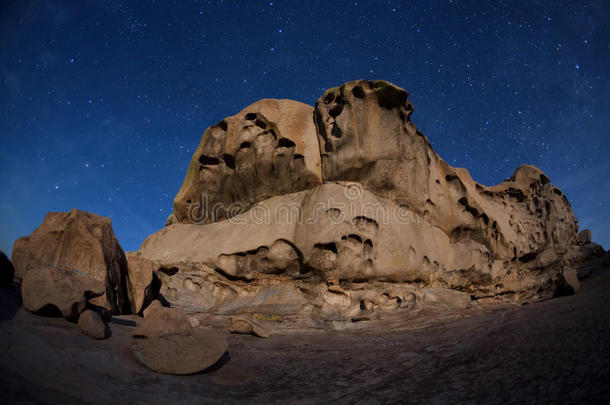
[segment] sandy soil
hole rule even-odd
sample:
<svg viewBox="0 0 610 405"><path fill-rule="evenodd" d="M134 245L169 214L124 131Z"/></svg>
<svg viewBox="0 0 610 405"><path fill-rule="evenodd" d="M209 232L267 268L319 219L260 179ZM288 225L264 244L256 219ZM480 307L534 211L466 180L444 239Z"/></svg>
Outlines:
<svg viewBox="0 0 610 405"><path fill-rule="evenodd" d="M416 319L405 318L401 327L396 327L397 320L378 322L360 330L319 333L274 335L267 339L241 335L229 335L229 352L213 370L191 376L169 376L151 372L132 358L129 348L129 326L112 323L113 337L98 342L81 334L74 325L63 320L36 316L18 308L18 295L8 290L0 292L2 311L0 327L0 395L3 403L161 403L228 402L316 402L378 403L395 402L418 403L609 403L610 397L610 270L597 270L585 281L577 295L520 306L500 306L467 313L420 313Z"/></svg>

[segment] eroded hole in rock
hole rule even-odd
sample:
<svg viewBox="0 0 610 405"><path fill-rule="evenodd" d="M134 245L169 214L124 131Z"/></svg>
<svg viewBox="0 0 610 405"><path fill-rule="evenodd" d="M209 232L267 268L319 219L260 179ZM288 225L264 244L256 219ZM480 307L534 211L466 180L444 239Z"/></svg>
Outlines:
<svg viewBox="0 0 610 405"><path fill-rule="evenodd" d="M359 98L363 98L365 97L365 93L363 89L359 86L355 86L352 90L354 97Z"/></svg>
<svg viewBox="0 0 610 405"><path fill-rule="evenodd" d="M344 105L342 104L337 104L329 110L329 115L334 118L341 114L342 110L343 112Z"/></svg>
<svg viewBox="0 0 610 405"><path fill-rule="evenodd" d="M522 191L511 187L506 190L506 193L511 197L517 199L518 202L523 202L525 198L525 197Z"/></svg>
<svg viewBox="0 0 610 405"><path fill-rule="evenodd" d="M332 242L328 243L318 243L314 245L314 249L315 248L322 250L327 250L332 252L336 254L338 252L337 248L336 243Z"/></svg>
<svg viewBox="0 0 610 405"><path fill-rule="evenodd" d="M362 243L362 239L359 235L355 234L350 234L347 239L354 242Z"/></svg>
<svg viewBox="0 0 610 405"><path fill-rule="evenodd" d="M251 147L251 143L246 141L247 142L242 142L240 145L240 149L244 149L249 148Z"/></svg>
<svg viewBox="0 0 610 405"><path fill-rule="evenodd" d="M277 147L279 148L281 147L292 148L296 146L294 142L291 140L287 138L280 138L278 141Z"/></svg>
<svg viewBox="0 0 610 405"><path fill-rule="evenodd" d="M360 300L359 307L360 305L360 310L366 310L366 304L364 300Z"/></svg>
<svg viewBox="0 0 610 405"><path fill-rule="evenodd" d="M245 119L248 120L252 121L257 119L257 114L255 113L248 113L245 115Z"/></svg>
<svg viewBox="0 0 610 405"><path fill-rule="evenodd" d="M228 127L227 122L223 120L223 121L220 122L216 125L219 127L224 131L226 131Z"/></svg>
<svg viewBox="0 0 610 405"><path fill-rule="evenodd" d="M407 100L407 96L406 92L398 90L392 87L386 86L377 90L378 102L378 106L389 109L397 108L397 107L405 105Z"/></svg>
<svg viewBox="0 0 610 405"><path fill-rule="evenodd" d="M373 250L373 244L371 240L369 239L367 239L364 243L363 247L363 251L366 256L368 256L372 254Z"/></svg>
<svg viewBox="0 0 610 405"><path fill-rule="evenodd" d="M539 176L541 184L544 185L548 184L550 181L550 179L546 176L544 174L540 174L540 176Z"/></svg>
<svg viewBox="0 0 610 405"><path fill-rule="evenodd" d="M458 203L462 205L466 211L476 218L480 215L477 209L469 205L468 201L466 197L463 197L458 200Z"/></svg>
<svg viewBox="0 0 610 405"><path fill-rule="evenodd" d="M354 224L363 223L368 223L373 225L377 228L378 228L378 224L376 220L372 218L365 216L356 216L355 218L354 216L353 222Z"/></svg>
<svg viewBox="0 0 610 405"><path fill-rule="evenodd" d="M223 156L223 160L228 168L235 170L235 160L233 156L229 154L224 154Z"/></svg>
<svg viewBox="0 0 610 405"><path fill-rule="evenodd" d="M167 268L165 267L161 267L157 270L169 276L172 276L178 273L179 269L176 267Z"/></svg>
<svg viewBox="0 0 610 405"><path fill-rule="evenodd" d="M488 225L489 221L489 219L487 215L483 213L483 214L480 215L480 218L482 218L484 223L486 224L484 225Z"/></svg>
<svg viewBox="0 0 610 405"><path fill-rule="evenodd" d="M336 138L340 138L342 137L342 133L340 129L336 124L337 123L333 123L333 125L331 129L331 134Z"/></svg>
<svg viewBox="0 0 610 405"><path fill-rule="evenodd" d="M327 105L333 101L334 101L335 97L334 93L329 93L325 96L324 101Z"/></svg>
<svg viewBox="0 0 610 405"><path fill-rule="evenodd" d="M202 154L199 158L199 162L203 165L205 166L209 166L218 165L221 161L216 157L209 156L205 155Z"/></svg>
<svg viewBox="0 0 610 405"><path fill-rule="evenodd" d="M256 120L255 123L255 125L263 129L266 129L267 125L266 123L260 120Z"/></svg>
<svg viewBox="0 0 610 405"><path fill-rule="evenodd" d="M297 160L298 159L304 160L304 156L300 154L294 154L293 159Z"/></svg>
<svg viewBox="0 0 610 405"><path fill-rule="evenodd" d="M520 257L519 256L519 261L523 263L526 263L531 261L535 259L538 254L537 252L531 252L526 254L525 254Z"/></svg>
<svg viewBox="0 0 610 405"><path fill-rule="evenodd" d="M330 219L336 219L340 218L341 214L341 210L334 208L329 208L326 212Z"/></svg>
<svg viewBox="0 0 610 405"><path fill-rule="evenodd" d="M220 275L228 280L233 281L238 281L249 282L252 281L244 277L236 276L231 275L219 268L215 268L214 271L218 273Z"/></svg>

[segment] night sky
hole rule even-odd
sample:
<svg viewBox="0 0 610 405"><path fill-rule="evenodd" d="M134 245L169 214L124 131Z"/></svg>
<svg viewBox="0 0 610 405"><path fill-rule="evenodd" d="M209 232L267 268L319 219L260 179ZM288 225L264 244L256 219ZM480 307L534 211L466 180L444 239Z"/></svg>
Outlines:
<svg viewBox="0 0 610 405"><path fill-rule="evenodd" d="M354 79L385 79L407 90L416 110L411 119L427 136L438 154L452 165L467 167L475 180L490 186L510 176L518 165L526 163L538 166L568 195L582 228L592 228L594 240L610 249L610 2L606 1L363 1L353 2L239 1L2 1L0 6L0 181L3 189L0 205L0 249L9 253L16 238L31 233L42 221L46 212L77 208L112 218L114 231L126 251L137 249L146 236L162 228L204 129L261 98L289 98L313 105L326 89Z"/></svg>

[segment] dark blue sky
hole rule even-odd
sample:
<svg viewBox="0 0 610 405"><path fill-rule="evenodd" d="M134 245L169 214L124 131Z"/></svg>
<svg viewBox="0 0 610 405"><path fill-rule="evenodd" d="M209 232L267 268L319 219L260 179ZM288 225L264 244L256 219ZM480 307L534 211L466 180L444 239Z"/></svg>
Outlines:
<svg viewBox="0 0 610 405"><path fill-rule="evenodd" d="M0 249L10 252L15 238L28 234L40 224L46 212L79 208L112 218L114 230L125 250L136 250L146 236L162 227L203 130L260 98L290 98L313 105L325 89L356 79L386 79L408 90L415 109L411 120L427 135L436 151L451 164L468 168L474 179L491 186L510 176L520 163L536 164L568 195L582 228L592 228L594 240L610 248L610 3L606 1L366 1L350 2L242 1L3 1L0 6L0 180L3 190L0 206Z"/></svg>

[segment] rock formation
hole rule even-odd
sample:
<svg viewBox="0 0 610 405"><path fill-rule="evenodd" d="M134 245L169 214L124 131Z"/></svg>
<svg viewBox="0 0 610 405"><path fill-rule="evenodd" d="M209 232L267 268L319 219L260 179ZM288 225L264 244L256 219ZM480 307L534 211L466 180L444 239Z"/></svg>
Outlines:
<svg viewBox="0 0 610 405"><path fill-rule="evenodd" d="M315 127L311 119L314 110L309 106L292 100L273 100L265 99L250 105L236 115L228 118L206 130L189 166L186 177L174 201L174 218L168 219L168 224L177 221L181 223L208 223L231 217L244 211L257 202L275 195L285 194L306 189L321 183L321 169Z"/></svg>
<svg viewBox="0 0 610 405"><path fill-rule="evenodd" d="M129 302L126 289L127 263L125 256L113 232L110 219L75 209L68 212L49 212L42 223L31 235L15 240L12 258L15 269L15 277L20 280L25 278L30 271L41 271L46 268L63 270L73 278L92 280L96 280L105 286L105 298L95 303L116 313L129 311ZM51 282L55 276L53 270L39 274L43 277L48 276Z"/></svg>
<svg viewBox="0 0 610 405"><path fill-rule="evenodd" d="M387 310L415 307L435 294L455 301L457 297L437 291L458 290L473 298L500 296L515 299L532 299L577 289L576 266L595 251L586 233L577 237L578 225L567 199L539 168L521 165L512 176L497 186L489 187L476 183L465 169L451 167L435 153L426 137L409 120L413 110L406 91L384 81L358 81L327 90L317 102L312 117L301 113L299 123L269 117L264 107L272 101L260 101L205 132L174 205L175 220L143 242L138 254L156 263L161 295L173 305L216 314L262 313L277 316L301 315L325 321L370 319ZM311 130L301 131L315 123L320 158L306 153L306 167L315 168L321 158L321 183L287 183L288 176L274 176L261 166L277 168L270 160L254 160L258 178L239 170L227 171L220 162L224 153L231 155L227 160L244 162L238 145L253 145L250 127L255 129L257 139L269 131L294 140L300 139L311 147ZM243 202L243 209L209 218L201 222L193 221L184 202L186 189L195 190L209 201ZM208 170L205 162L212 163L225 177L214 174L214 179L241 178L242 192L227 200L224 188L205 188L210 184L230 184L232 180L200 181L194 189L194 173ZM248 125L248 118L262 121Z"/></svg>
<svg viewBox="0 0 610 405"><path fill-rule="evenodd" d="M527 165L519 166L510 178L495 186L483 186L472 179L466 169L451 167L435 153L428 140L409 120L413 110L406 91L384 81L358 81L325 91L314 108L291 100L261 100L206 130L192 160L165 227L146 239L138 251L125 257L106 219L77 211L49 214L39 229L16 242L13 257L18 279L45 265L79 270L105 283L107 305L116 312L152 313L137 332L157 336L189 333L197 320L162 307L156 299L189 312L204 312L211 316L234 316L233 330L253 333L252 318L301 320L312 326L345 327L356 321L373 319L395 311L416 309L430 301L465 308L477 299L498 297L518 301L570 294L578 291L578 280L587 275L577 269L585 260L604 251L592 242L590 232L578 233L578 226L567 198L540 169ZM159 345L178 340L176 336L155 341L150 350L161 350ZM143 333L152 325L173 327L172 331ZM139 342L135 353L148 353Z"/></svg>

